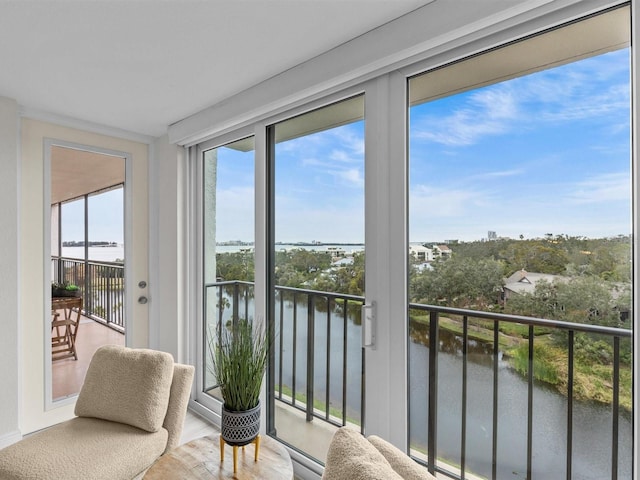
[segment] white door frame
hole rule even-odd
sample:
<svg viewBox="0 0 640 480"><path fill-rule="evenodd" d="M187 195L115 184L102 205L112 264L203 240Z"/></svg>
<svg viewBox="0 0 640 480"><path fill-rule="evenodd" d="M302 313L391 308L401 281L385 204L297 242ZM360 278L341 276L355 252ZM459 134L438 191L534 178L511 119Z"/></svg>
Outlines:
<svg viewBox="0 0 640 480"><path fill-rule="evenodd" d="M50 138L44 138L44 203L43 207L44 217L44 247L43 252L44 274L44 305L43 318L44 340L45 404L45 411L64 405L75 403L77 395L75 395L54 401L52 397L52 376L50 316L51 294L51 214L51 151L54 146L84 151L125 159L124 206L124 242L125 270L124 274L125 288L125 319L133 319L133 306L134 286L133 269L125 267L131 264L131 248L126 247L132 245L132 211L131 207L132 199L132 157L130 153L110 149ZM125 333L125 344L130 346L131 336Z"/></svg>

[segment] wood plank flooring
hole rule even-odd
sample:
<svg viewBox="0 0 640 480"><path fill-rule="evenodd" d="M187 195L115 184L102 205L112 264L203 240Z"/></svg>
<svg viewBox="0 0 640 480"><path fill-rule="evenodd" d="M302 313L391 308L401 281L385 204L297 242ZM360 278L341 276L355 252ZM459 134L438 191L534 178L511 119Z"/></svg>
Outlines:
<svg viewBox="0 0 640 480"><path fill-rule="evenodd" d="M181 437L180 444L188 443L189 441L210 435L218 434L219 430L211 423L199 415L190 411L187 411Z"/></svg>

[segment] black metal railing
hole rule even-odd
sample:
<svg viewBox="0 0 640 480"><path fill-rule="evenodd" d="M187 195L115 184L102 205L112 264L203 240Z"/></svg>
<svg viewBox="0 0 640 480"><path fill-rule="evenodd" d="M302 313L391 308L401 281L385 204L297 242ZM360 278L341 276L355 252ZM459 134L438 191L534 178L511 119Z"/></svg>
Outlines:
<svg viewBox="0 0 640 480"><path fill-rule="evenodd" d="M61 283L75 284L79 287L83 298L83 315L124 333L126 324L124 300L124 267L123 263L87 261L80 259L61 257L52 257L52 274L54 281Z"/></svg>
<svg viewBox="0 0 640 480"><path fill-rule="evenodd" d="M276 287L275 304L276 319L274 324L276 361L275 395L277 400L305 413L307 421L317 418L336 426L352 423L362 426L363 396L361 365L362 360L359 329L361 307L364 302L364 297L285 287ZM216 311L215 331L236 318L252 318L253 283L231 281L205 285L205 312ZM205 335L210 335L213 329L210 324ZM357 359L352 358L355 347ZM215 388L209 385L206 390Z"/></svg>
<svg viewBox="0 0 640 480"><path fill-rule="evenodd" d="M632 330L593 325L574 323L445 307L416 304L410 304L411 315L428 316L428 342L429 346L428 395L427 453L426 458L414 458L426 465L431 473L437 472L456 479L465 480L467 441L467 398L469 330L470 321L488 322L493 332L492 347L492 364L493 375L491 416L492 420L491 451L491 479L499 478L497 470L499 400L498 377L500 346L499 342L500 328L502 323L523 325L526 329L527 357L526 379L527 383L526 428L527 432L526 447L526 479L532 478L534 408L533 410L535 331L536 327L551 331L561 331L566 333L567 371L566 440L566 479L572 479L574 445L573 430L575 363L575 334L590 334L610 339L613 345L613 357L611 361L612 378L611 463L611 480L618 480L619 429L620 407L620 340L632 338ZM459 473L454 473L443 464L438 464L438 433L437 429L438 409L438 370L440 319L444 317L457 318L461 324L462 377L460 381L462 394Z"/></svg>
<svg viewBox="0 0 640 480"><path fill-rule="evenodd" d="M349 326L359 328L361 308L365 297L285 287L276 287L277 345L277 359L278 365L276 397L280 401L305 412L307 421L317 418L337 426L353 423L362 426L362 414L363 396L362 375L356 375L354 371L361 372L361 367L351 369L349 354L351 349L361 350L361 335L348 335ZM297 362L300 355L305 361L305 377L303 387L299 387ZM291 363L290 382L284 381L288 358ZM348 386L350 378L360 386L349 392ZM317 396L317 382L321 382L321 396ZM292 329L289 343L286 333L287 326ZM299 355L299 343L305 348ZM339 381L332 381L337 373ZM355 415L348 415L351 408ZM317 369L316 362L323 364ZM307 317L300 318L301 313ZM362 362L361 356L357 359Z"/></svg>
<svg viewBox="0 0 640 480"><path fill-rule="evenodd" d="M480 321L491 334L488 339L493 375L490 415L492 424L491 443L490 478L498 479L498 430L499 404L498 373L500 362L500 330L502 326L524 326L523 341L528 347L526 374L527 391L526 412L526 478L532 479L534 408L533 410L535 329L541 329L566 333L567 370L566 439L566 479L572 479L574 445L573 430L575 364L575 340L577 334L600 335L613 341L612 373L611 480L618 479L618 437L620 406L619 392L620 384L621 340L630 341L632 330L429 305L409 304L410 318L422 316L427 318L426 344L437 347L428 349L427 389L428 405L409 408L427 408L427 441L426 456L414 455L416 460L426 465L431 472L462 480L471 476L466 472L468 381L468 367L470 339L470 327L477 330ZM350 423L363 426L364 400L364 367L360 333L349 335L348 328L360 331L360 310L365 297L276 286L275 304L276 354L275 396L277 400L306 413L306 421L317 419L338 426ZM459 435L460 457L457 462L438 458L438 360L440 353L440 321L445 318L459 321L462 360L461 383L461 427ZM241 316L249 319L253 314L253 283L232 281L206 285L205 312L216 311L216 327ZM348 393L357 374L358 399ZM410 430L422 427L417 425L409 425ZM338 374L339 382L332 379ZM358 362L350 361L359 356Z"/></svg>

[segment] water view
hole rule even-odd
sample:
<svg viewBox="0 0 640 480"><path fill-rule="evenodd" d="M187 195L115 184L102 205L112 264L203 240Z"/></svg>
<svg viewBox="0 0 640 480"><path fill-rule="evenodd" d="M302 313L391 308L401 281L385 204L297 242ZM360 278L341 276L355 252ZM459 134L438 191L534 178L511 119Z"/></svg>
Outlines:
<svg viewBox="0 0 640 480"><path fill-rule="evenodd" d="M389 338L377 337L394 366L408 356L410 376L408 435L417 457L437 442L436 460L459 468L461 460L462 421L466 413L466 469L481 477L491 477L495 434L496 478L566 478L567 456L571 459L573 479L611 478L613 452L618 445L618 478L630 478L632 353L627 337L633 325L632 190L630 108L630 48L624 38L595 50L581 50L579 41L562 57L538 57L529 53L556 54L555 49L537 48L537 41L572 38L578 26L588 33L593 18L531 38L407 78L409 91L390 91L388 107L364 111L370 91L271 124L269 174L256 166L252 137L204 152L203 163L206 189L203 242L217 258L204 257L205 282L254 282L255 205L266 206L274 245L266 263L276 292L259 292L276 298L275 324L279 331L276 386L285 401L314 404L314 422L347 420L358 423L364 410L372 428L390 432L384 422L389 396L368 411L361 403L359 314L350 311L343 329L340 302L349 295L383 303L397 302L403 287L412 308L405 318L382 318L384 329L397 327L408 340L408 353L389 344ZM323 251L313 243L364 242L366 230L368 251ZM428 388L438 392L437 431L428 436ZM474 321L468 355L461 355L461 320L453 315ZM614 384L620 379L619 439L613 439ZM386 128L391 111L407 113L405 139L395 127ZM572 451L566 454L568 392L573 389ZM438 348L438 380L428 385L429 357ZM529 319L513 324L514 317L546 319L554 325L529 330ZM433 346L424 328L437 318L441 337ZM366 371L366 382L380 382L397 372ZM468 360L466 410L462 410L463 359ZM396 154L392 165L378 161L381 146ZM218 321L215 296L211 293L207 322ZM223 305L226 319L235 305L230 293ZM493 323L500 316L498 340L493 344ZM266 192L253 189L265 179L272 185ZM222 243L243 238L242 250ZM496 378L492 363L495 349L500 355ZM628 25L628 10L605 14L623 13L620 24ZM314 403L305 398L312 379ZM294 304L292 290L304 291ZM495 429L493 399L498 398ZM327 308L326 298L339 299ZM613 348L612 336L622 340ZM459 308L473 313L450 313ZM528 416L533 418L529 437ZM304 443L293 445L305 452Z"/></svg>
<svg viewBox="0 0 640 480"><path fill-rule="evenodd" d="M346 394L347 421L357 423L361 422L361 331L358 308L348 314L344 337L343 308L335 307L328 313L321 296L316 299L313 371L315 408L325 404L327 396L327 364L329 368L329 411L339 419L343 402L343 366L346 372ZM492 362L493 348L491 343L469 340L467 383L466 471L484 478L491 478L493 377ZM515 371L500 350L498 382L498 411L497 478L526 479L528 385L526 377ZM535 382L533 394L533 478L566 479L567 397L551 386L541 382ZM460 336L441 328L439 332L438 383L438 458L455 466L460 462L462 395L462 340ZM610 405L594 402L573 400L573 478L596 480L609 477L611 472L612 410ZM276 392L283 391L289 396L294 393L300 403L306 403L308 316L306 296L302 295L296 303L296 319L294 327L294 302L288 293L283 303L277 302L276 326L280 339L276 343ZM427 452L429 343L428 328L423 324L412 322L409 360L411 448L422 453ZM619 415L619 478L631 478L632 458L632 426L630 413L622 409ZM223 313L223 323L231 319L231 308ZM253 312L253 300L248 298L247 311ZM344 345L346 337L346 362L342 362ZM225 295L232 306L234 297Z"/></svg>
<svg viewBox="0 0 640 480"><path fill-rule="evenodd" d="M113 262L124 259L124 246L121 243L117 246L113 247L88 247L88 259L94 261ZM84 259L85 251L84 247L68 247L62 246L62 256L67 258Z"/></svg>

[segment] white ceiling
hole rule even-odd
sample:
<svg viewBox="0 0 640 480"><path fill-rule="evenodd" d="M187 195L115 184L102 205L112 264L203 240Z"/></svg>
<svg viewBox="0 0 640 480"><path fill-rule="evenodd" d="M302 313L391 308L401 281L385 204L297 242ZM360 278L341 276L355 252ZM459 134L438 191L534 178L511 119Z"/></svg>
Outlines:
<svg viewBox="0 0 640 480"><path fill-rule="evenodd" d="M69 117L152 136L164 135L167 126L432 1L432 0L118 0L51 1L0 0L0 95L14 99L27 110Z"/></svg>

